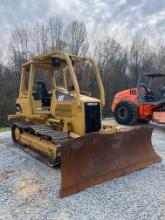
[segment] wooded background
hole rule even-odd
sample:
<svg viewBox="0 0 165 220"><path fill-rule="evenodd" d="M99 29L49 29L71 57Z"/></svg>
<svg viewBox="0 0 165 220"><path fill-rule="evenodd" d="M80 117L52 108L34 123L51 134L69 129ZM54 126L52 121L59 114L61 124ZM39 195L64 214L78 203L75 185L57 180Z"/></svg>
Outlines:
<svg viewBox="0 0 165 220"><path fill-rule="evenodd" d="M113 37L104 37L100 40L96 41L89 40L87 29L85 23L78 21L74 21L68 24L64 23L61 17L55 16L56 17L51 17L43 23L35 23L32 25L24 24L26 25L18 25L11 33L7 45L7 50L1 50L0 53L0 126L7 126L7 115L15 112L15 101L18 94L21 69L21 64L27 61L33 56L52 50L62 50L77 55L85 55L94 58L98 65L104 85L106 97L106 104L103 112L104 118L111 114L110 108L113 97L115 93L124 89L134 87L136 83L138 75L142 72L165 72L165 46L164 42L160 42L158 46L153 46L148 40L139 33L134 36L128 46L120 42L119 42ZM94 83L92 83L92 76L90 85L94 87Z"/></svg>

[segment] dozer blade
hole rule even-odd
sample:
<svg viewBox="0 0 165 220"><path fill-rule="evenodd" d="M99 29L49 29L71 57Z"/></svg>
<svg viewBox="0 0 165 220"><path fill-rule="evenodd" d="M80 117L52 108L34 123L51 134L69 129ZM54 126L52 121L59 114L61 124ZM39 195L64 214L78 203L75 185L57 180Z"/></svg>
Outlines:
<svg viewBox="0 0 165 220"><path fill-rule="evenodd" d="M60 197L68 196L68 195L76 193L83 190L88 187L104 182L104 181L128 174L137 170L141 169L161 160L161 159L155 152L152 145L151 140L152 128L143 126L124 131L120 131L110 134L104 132L92 133L72 140L68 142L63 144L62 148L61 167L61 186Z"/></svg>

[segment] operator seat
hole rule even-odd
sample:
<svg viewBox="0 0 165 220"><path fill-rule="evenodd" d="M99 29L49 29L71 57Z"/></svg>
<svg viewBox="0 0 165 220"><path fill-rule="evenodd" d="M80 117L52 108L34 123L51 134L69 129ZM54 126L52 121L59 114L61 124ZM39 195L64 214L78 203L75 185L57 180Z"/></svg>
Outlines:
<svg viewBox="0 0 165 220"><path fill-rule="evenodd" d="M38 86L38 91L40 95L42 103L43 103L43 106L50 106L51 95L48 93L48 91L46 83L43 81L39 81L37 82Z"/></svg>
<svg viewBox="0 0 165 220"><path fill-rule="evenodd" d="M144 88L145 90L145 96L142 98L144 98L146 102L151 102L155 101L155 96L152 91L147 85L147 84L143 82L144 83L140 83L140 87Z"/></svg>

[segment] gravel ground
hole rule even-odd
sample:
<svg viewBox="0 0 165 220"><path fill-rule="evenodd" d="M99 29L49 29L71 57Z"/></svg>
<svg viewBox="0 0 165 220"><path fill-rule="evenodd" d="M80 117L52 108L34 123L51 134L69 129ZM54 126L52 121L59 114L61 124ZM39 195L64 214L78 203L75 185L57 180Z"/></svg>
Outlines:
<svg viewBox="0 0 165 220"><path fill-rule="evenodd" d="M0 211L0 220L12 220L10 219L23 220L29 219L36 220L41 219L70 220L110 220L129 220L140 219L165 220L165 133L165 129L155 127L152 140L156 150L164 160L161 162L144 169L123 177L114 180L108 181L102 184L89 188L82 192L62 199L59 198L60 182L60 168L54 169L49 167L36 160L29 155L13 146L9 132L0 133Z"/></svg>

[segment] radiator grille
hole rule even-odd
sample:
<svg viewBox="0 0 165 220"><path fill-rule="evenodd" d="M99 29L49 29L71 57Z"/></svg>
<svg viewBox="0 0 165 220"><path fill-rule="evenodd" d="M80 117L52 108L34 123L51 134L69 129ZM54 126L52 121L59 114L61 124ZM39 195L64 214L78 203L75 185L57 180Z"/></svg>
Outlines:
<svg viewBox="0 0 165 220"><path fill-rule="evenodd" d="M101 127L100 109L100 104L98 103L85 103L85 131L87 133L95 132L99 131L99 130Z"/></svg>

